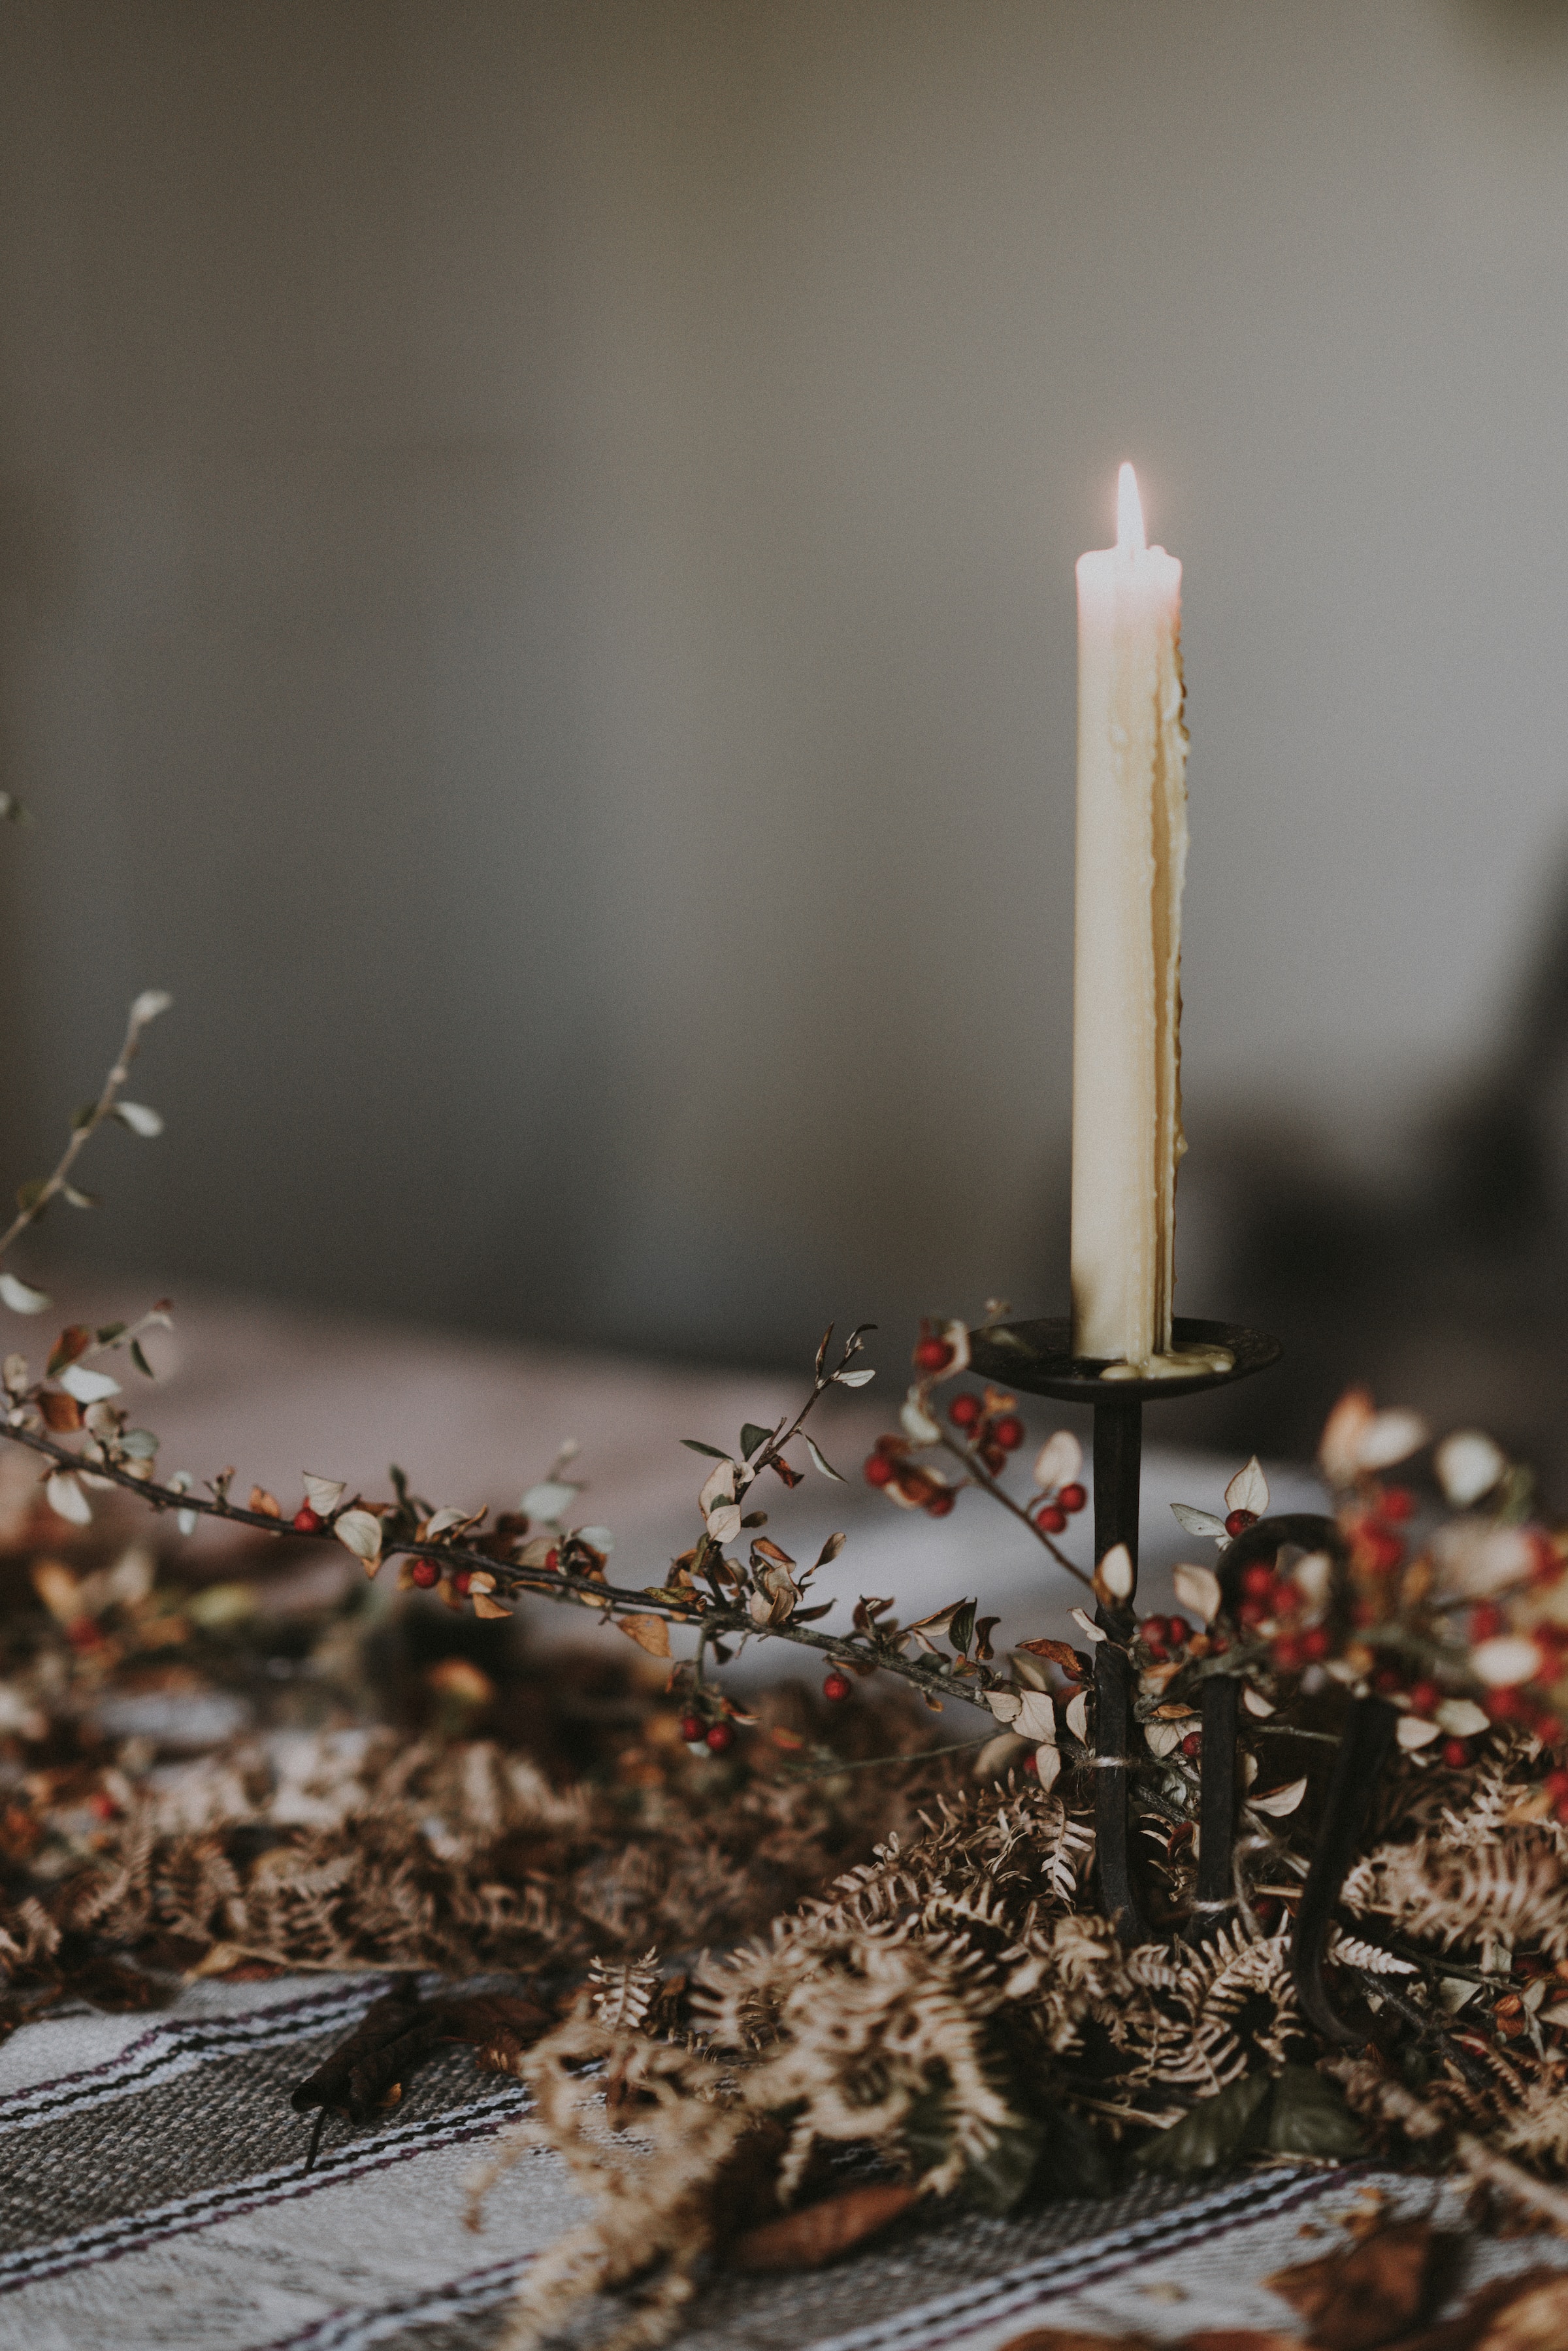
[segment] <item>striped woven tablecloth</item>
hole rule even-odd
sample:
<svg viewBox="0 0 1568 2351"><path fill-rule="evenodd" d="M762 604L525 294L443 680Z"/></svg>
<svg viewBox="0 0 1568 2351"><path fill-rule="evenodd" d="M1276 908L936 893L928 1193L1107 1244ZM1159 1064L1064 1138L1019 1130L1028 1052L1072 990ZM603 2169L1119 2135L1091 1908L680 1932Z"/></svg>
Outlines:
<svg viewBox="0 0 1568 2351"><path fill-rule="evenodd" d="M0 2049L0 2343L38 2351L480 2351L501 2334L508 2293L531 2259L582 2214L559 2161L545 2150L529 2153L493 2190L482 2236L464 2228L465 2188L477 2156L527 2105L521 2087L478 2074L461 2049L421 2072L395 2113L360 2132L330 2126L315 2172L302 2172L308 2125L289 2108L287 2091L383 1987L377 1978L301 1978L193 1987L152 2021L82 2012L26 2026ZM1197 2325L1289 2326L1291 2314L1258 2281L1323 2247L1301 2233L1352 2206L1375 2174L1295 2166L1250 2170L1195 2190L1149 2185L1108 2203L1077 2202L1005 2222L934 2208L857 2257L807 2277L715 2277L692 2309L682 2351L994 2351L1031 2325L1069 2324L1174 2341ZM1471 2245L1461 2286L1551 2256L1550 2240ZM1380 2180L1406 2210L1458 2211L1451 2192L1420 2180ZM612 2314L587 2312L570 2339L589 2344Z"/></svg>

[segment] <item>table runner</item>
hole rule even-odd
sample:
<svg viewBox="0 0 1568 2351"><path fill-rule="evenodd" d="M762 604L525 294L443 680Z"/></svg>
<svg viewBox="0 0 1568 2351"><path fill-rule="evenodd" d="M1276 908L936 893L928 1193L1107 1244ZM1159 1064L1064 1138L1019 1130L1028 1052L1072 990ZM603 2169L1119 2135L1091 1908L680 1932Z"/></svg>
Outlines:
<svg viewBox="0 0 1568 2351"><path fill-rule="evenodd" d="M462 2225L466 2181L499 2131L528 2109L521 2085L479 2074L458 2048L418 2074L399 2108L363 2130L330 2124L315 2172L302 2171L309 2121L292 2113L287 2093L383 1988L382 1978L294 1978L260 1984L196 1985L154 2020L79 2013L24 2027L0 2053L0 2340L47 2351L485 2351L503 2331L507 2299L528 2262L582 2214L561 2163L547 2150L531 2150L493 2190L482 2235ZM680 2351L997 2351L1011 2335L1040 2323L1137 2330L1171 2343L1197 2325L1290 2325L1289 2312L1258 2283L1272 2270L1310 2255L1301 2223L1325 2225L1375 2183L1405 2209L1459 2217L1453 2189L1354 2167L1281 2166L1237 2173L1197 2189L1150 2181L1105 2202L1063 2202L1020 2219L995 2220L947 2207L925 2208L860 2256L813 2274L713 2278L692 2308ZM1470 2244L1461 2285L1568 2252L1546 2239ZM588 2345L612 2316L608 2305L586 2313L566 2339Z"/></svg>

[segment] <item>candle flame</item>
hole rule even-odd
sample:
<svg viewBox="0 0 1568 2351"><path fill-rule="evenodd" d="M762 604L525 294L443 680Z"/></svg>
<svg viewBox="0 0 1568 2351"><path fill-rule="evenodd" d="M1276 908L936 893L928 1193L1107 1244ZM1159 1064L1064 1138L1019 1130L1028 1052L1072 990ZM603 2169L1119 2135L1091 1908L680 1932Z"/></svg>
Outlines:
<svg viewBox="0 0 1568 2351"><path fill-rule="evenodd" d="M1117 536L1116 545L1119 551L1130 554L1141 554L1146 551L1145 528L1134 469L1130 462L1124 462L1120 467L1118 480Z"/></svg>

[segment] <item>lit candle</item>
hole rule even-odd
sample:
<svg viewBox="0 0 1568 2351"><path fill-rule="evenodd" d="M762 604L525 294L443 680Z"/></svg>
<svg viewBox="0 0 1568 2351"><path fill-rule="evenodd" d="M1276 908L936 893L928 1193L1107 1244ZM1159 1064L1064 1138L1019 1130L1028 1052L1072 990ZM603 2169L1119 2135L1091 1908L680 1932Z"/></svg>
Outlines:
<svg viewBox="0 0 1568 2351"><path fill-rule="evenodd" d="M1079 672L1071 1265L1074 1355L1111 1362L1110 1376L1176 1375L1200 1368L1199 1358L1172 1350L1176 1170L1183 1150L1179 1071L1181 902L1188 839L1180 631L1181 564L1159 547L1148 547L1134 468L1120 467L1116 547L1082 555L1078 560Z"/></svg>

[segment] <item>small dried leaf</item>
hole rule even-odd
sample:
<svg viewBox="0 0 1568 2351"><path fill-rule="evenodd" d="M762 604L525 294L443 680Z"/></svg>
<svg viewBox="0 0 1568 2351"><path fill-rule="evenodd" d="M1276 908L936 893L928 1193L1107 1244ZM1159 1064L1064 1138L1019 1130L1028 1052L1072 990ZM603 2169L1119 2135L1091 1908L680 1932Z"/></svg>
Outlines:
<svg viewBox="0 0 1568 2351"><path fill-rule="evenodd" d="M133 1001L131 1009L131 1019L139 1027L144 1026L171 1008L174 1000L172 995L161 989L148 989L141 992Z"/></svg>
<svg viewBox="0 0 1568 2351"><path fill-rule="evenodd" d="M1102 1642L1109 1638L1106 1634L1083 1609L1075 1606L1070 1613L1074 1622L1078 1624L1091 1641L1094 1643Z"/></svg>
<svg viewBox="0 0 1568 2351"><path fill-rule="evenodd" d="M741 1531L742 1514L738 1504L723 1504L709 1511L707 1518L707 1531L715 1541L723 1544L734 1540Z"/></svg>
<svg viewBox="0 0 1568 2351"><path fill-rule="evenodd" d="M1172 1503L1171 1511L1186 1532L1198 1536L1210 1538L1224 1535L1224 1520L1211 1512L1182 1503Z"/></svg>
<svg viewBox="0 0 1568 2351"><path fill-rule="evenodd" d="M987 1690L984 1694L986 1703L998 1720L1005 1724L1012 1724L1019 1716L1022 1702L1021 1694L1013 1689L999 1687Z"/></svg>
<svg viewBox="0 0 1568 2351"><path fill-rule="evenodd" d="M1078 1671L1077 1654L1070 1644L1057 1640L1042 1638L1018 1644L1019 1648L1029 1654L1045 1658L1061 1666L1075 1677Z"/></svg>
<svg viewBox="0 0 1568 2351"><path fill-rule="evenodd" d="M1145 1725L1145 1739L1152 1754L1162 1759L1174 1752L1180 1744L1182 1734L1174 1724L1155 1720Z"/></svg>
<svg viewBox="0 0 1568 2351"><path fill-rule="evenodd" d="M1408 1752L1416 1751L1436 1740L1441 1734L1437 1723L1409 1714L1403 1714L1400 1719L1396 1734L1400 1748Z"/></svg>
<svg viewBox="0 0 1568 2351"><path fill-rule="evenodd" d="M472 1605L474 1615L486 1619L497 1619L510 1616L510 1610L487 1595L482 1593L472 1596Z"/></svg>
<svg viewBox="0 0 1568 2351"><path fill-rule="evenodd" d="M1508 1468L1507 1458L1490 1437L1479 1430L1458 1430L1446 1437L1437 1448L1433 1462L1446 1498L1454 1508L1468 1509L1495 1488Z"/></svg>
<svg viewBox="0 0 1568 2351"><path fill-rule="evenodd" d="M1375 1416L1371 1395L1363 1388L1353 1387L1345 1392L1332 1409L1320 1439L1319 1458L1331 1485L1342 1487L1352 1483L1361 1464L1360 1452L1362 1437Z"/></svg>
<svg viewBox="0 0 1568 2351"><path fill-rule="evenodd" d="M570 1508L581 1489L579 1485L554 1479L541 1481L522 1494L519 1508L527 1517L553 1522L559 1520L562 1512ZM729 1464L730 1473L733 1479L733 1464Z"/></svg>
<svg viewBox="0 0 1568 2351"><path fill-rule="evenodd" d="M303 1485L308 1505L323 1519L329 1517L341 1500L346 1489L344 1482L324 1479L305 1471L303 1475Z"/></svg>
<svg viewBox="0 0 1568 2351"><path fill-rule="evenodd" d="M57 1471L47 1479L45 1489L46 1499L56 1514L71 1524L85 1525L91 1521L91 1507L76 1476L68 1472Z"/></svg>
<svg viewBox="0 0 1568 2351"><path fill-rule="evenodd" d="M1375 1413L1360 1433L1356 1445L1356 1467L1363 1471L1372 1472L1389 1468L1408 1458L1428 1441L1430 1432L1422 1416L1409 1410L1392 1409Z"/></svg>
<svg viewBox="0 0 1568 2351"><path fill-rule="evenodd" d="M1541 1671L1542 1656L1534 1642L1519 1635L1502 1635L1480 1643L1471 1654L1471 1667L1482 1681L1493 1687L1512 1687L1532 1679Z"/></svg>
<svg viewBox="0 0 1568 2351"><path fill-rule="evenodd" d="M135 1134L144 1139L152 1139L163 1134L164 1123L161 1114L147 1105L124 1101L114 1103L111 1114Z"/></svg>
<svg viewBox="0 0 1568 2351"><path fill-rule="evenodd" d="M847 1537L843 1531L836 1531L830 1535L818 1556L815 1566L820 1569L835 1562L841 1553L846 1544Z"/></svg>
<svg viewBox="0 0 1568 2351"><path fill-rule="evenodd" d="M1449 1736L1460 1739L1479 1736L1490 1729L1490 1719L1482 1708L1470 1700L1460 1698L1448 1698L1440 1703L1436 1710L1436 1719L1441 1729Z"/></svg>
<svg viewBox="0 0 1568 2351"><path fill-rule="evenodd" d="M1263 2283L1287 2302L1309 2325L1312 2343L1325 2351L1372 2351L1413 2326L1423 2314L1434 2283L1440 2241L1427 2221L1413 2221L1381 2230L1347 2252L1334 2252L1270 2276Z"/></svg>
<svg viewBox="0 0 1568 2351"><path fill-rule="evenodd" d="M1071 1734L1082 1743L1087 1744L1088 1739L1088 1691L1081 1688L1067 1705L1064 1716L1066 1726Z"/></svg>
<svg viewBox="0 0 1568 2351"><path fill-rule="evenodd" d="M333 1522L332 1532L364 1565L367 1574L373 1576L381 1559L382 1531L380 1520L371 1512L358 1508L341 1513Z"/></svg>
<svg viewBox="0 0 1568 2351"><path fill-rule="evenodd" d="M1259 1719L1266 1719L1273 1715L1277 1710L1274 1705L1264 1698L1261 1693L1249 1684L1243 1688L1242 1698L1243 1704L1249 1713Z"/></svg>
<svg viewBox="0 0 1568 2351"><path fill-rule="evenodd" d="M885 2227L915 2203L918 2192L913 2186L888 2183L862 2186L746 2231L729 2247L728 2264L743 2271L796 2271L821 2267Z"/></svg>
<svg viewBox="0 0 1568 2351"><path fill-rule="evenodd" d="M1011 1719L1012 1726L1019 1734L1032 1742L1054 1744L1056 1740L1056 1726L1054 1704L1049 1694L1028 1688L1020 1694L1018 1711ZM1069 1722L1071 1728L1070 1708Z"/></svg>
<svg viewBox="0 0 1568 2351"><path fill-rule="evenodd" d="M60 1623L68 1625L76 1622L83 1613L80 1603L78 1580L62 1562L46 1558L33 1562L30 1574L34 1588L48 1611Z"/></svg>
<svg viewBox="0 0 1568 2351"><path fill-rule="evenodd" d="M1261 1794L1249 1797L1249 1801L1253 1809L1271 1817L1284 1817L1298 1808L1305 1793L1308 1782L1305 1776Z"/></svg>
<svg viewBox="0 0 1568 2351"><path fill-rule="evenodd" d="M83 1425L82 1409L74 1397L60 1392L46 1390L39 1392L37 1403L47 1426L55 1434L69 1434L80 1430Z"/></svg>
<svg viewBox="0 0 1568 2351"><path fill-rule="evenodd" d="M9 1272L0 1272L0 1301L14 1312L26 1316L45 1311L52 1301L47 1295L29 1286Z"/></svg>
<svg viewBox="0 0 1568 2351"><path fill-rule="evenodd" d="M939 1441L942 1434L939 1425L925 1409L921 1402L919 1386L912 1386L900 1410L900 1423L905 1435L916 1445L930 1445Z"/></svg>
<svg viewBox="0 0 1568 2351"><path fill-rule="evenodd" d="M81 1356L92 1343L92 1332L85 1325L74 1324L66 1327L58 1335L47 1359L47 1376L55 1377Z"/></svg>
<svg viewBox="0 0 1568 2351"><path fill-rule="evenodd" d="M804 1440L811 1461L821 1473L838 1482L848 1481L829 1463L813 1437L807 1432Z"/></svg>
<svg viewBox="0 0 1568 2351"><path fill-rule="evenodd" d="M1118 1604L1124 1603L1131 1596L1135 1585L1135 1573L1128 1546L1124 1542L1114 1545L1099 1562L1094 1578L1095 1584L1102 1596Z"/></svg>
<svg viewBox="0 0 1568 2351"><path fill-rule="evenodd" d="M1071 1431L1063 1429L1054 1432L1042 1445L1036 1458L1033 1472L1035 1485L1042 1490L1053 1491L1062 1485L1078 1481L1082 1464L1082 1449L1079 1438Z"/></svg>
<svg viewBox="0 0 1568 2351"><path fill-rule="evenodd" d="M120 1383L106 1374L92 1371L78 1364L71 1364L59 1375L59 1385L84 1405L100 1402L121 1392Z"/></svg>
<svg viewBox="0 0 1568 2351"><path fill-rule="evenodd" d="M852 1388L858 1388L870 1383L875 1376L874 1369L863 1367L854 1370L836 1373L833 1376L835 1383Z"/></svg>
<svg viewBox="0 0 1568 2351"><path fill-rule="evenodd" d="M1206 1625L1213 1621L1221 1605L1222 1594L1218 1579L1212 1570L1199 1565L1181 1563L1174 1570L1173 1583L1176 1598L1183 1607L1190 1610Z"/></svg>
<svg viewBox="0 0 1568 2351"><path fill-rule="evenodd" d="M280 1519L282 1515L281 1507L277 1498L258 1486L253 1485L250 1494L248 1507L252 1511Z"/></svg>
<svg viewBox="0 0 1568 2351"><path fill-rule="evenodd" d="M1270 1498L1268 1482L1255 1454L1227 1485L1224 1498L1228 1510L1244 1510L1251 1511L1260 1518L1267 1514Z"/></svg>
<svg viewBox="0 0 1568 2351"><path fill-rule="evenodd" d="M666 1659L671 1656L668 1624L663 1616L637 1614L618 1616L609 1619L625 1635L651 1656Z"/></svg>

